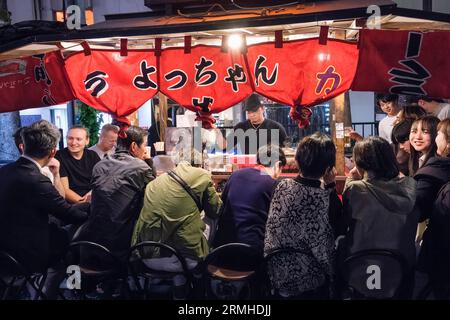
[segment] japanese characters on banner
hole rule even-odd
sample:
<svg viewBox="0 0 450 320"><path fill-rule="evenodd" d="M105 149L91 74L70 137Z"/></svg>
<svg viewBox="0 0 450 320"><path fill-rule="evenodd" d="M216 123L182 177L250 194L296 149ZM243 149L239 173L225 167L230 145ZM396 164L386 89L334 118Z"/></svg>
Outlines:
<svg viewBox="0 0 450 320"><path fill-rule="evenodd" d="M221 47L200 45L190 48L166 48L155 54L155 50L88 50L70 55L64 62L60 53L56 52L0 62L0 112L5 112L61 103L77 98L96 109L121 117L131 114L159 91L184 107L196 112L206 127L214 122L211 114L220 112L244 100L254 91L270 99L292 107L291 117L307 125L310 112L304 108L332 98L348 90L371 91L450 98L450 82L445 78L450 72L450 60L447 56L450 51L450 33L444 31L424 33L410 31L362 30L359 48L352 43L334 39L313 39L290 41L279 43L263 43L249 46L246 53L223 52Z"/></svg>
<svg viewBox="0 0 450 320"><path fill-rule="evenodd" d="M82 52L73 55L66 60L66 68L70 81L78 99L95 108L121 116L132 113L159 91L186 108L196 112L206 127L211 127L213 120L211 114L220 112L244 100L254 91L272 100L291 106L309 106L334 97L348 90L353 80L357 65L358 55L357 45L337 40L328 40L326 44L319 44L318 39L284 42L282 48L275 48L274 43L257 44L249 47L247 54L223 52L221 47L200 45L193 47L186 54L184 48L165 48L158 57L153 51L137 51L129 50L126 56L122 56L119 51L91 50L89 55Z"/></svg>
<svg viewBox="0 0 450 320"><path fill-rule="evenodd" d="M310 39L296 41L284 42L282 48L275 48L273 43L259 44L248 47L248 60L254 74L255 91L260 94L270 99L287 105L294 106L298 105L307 106L313 105L332 98L348 90L353 80L356 70L358 58L358 50L355 44L342 41L328 39L326 45L320 45L318 39Z"/></svg>
<svg viewBox="0 0 450 320"><path fill-rule="evenodd" d="M4 61L0 61L0 112L8 112L21 110L29 108L48 106L59 104L75 99L64 73L64 62L60 52L51 52L51 53L35 55L29 57Z"/></svg>
<svg viewBox="0 0 450 320"><path fill-rule="evenodd" d="M450 83L447 78L450 73L450 61L449 57L450 47L450 32L440 31L424 33L413 31L362 30L360 36L360 58L355 81L352 87L353 90L362 91L390 92L396 94L425 95L442 98L450 98Z"/></svg>
<svg viewBox="0 0 450 320"><path fill-rule="evenodd" d="M243 56L239 53L228 53L222 52L220 47L214 46L197 46L192 48L190 53L184 53L184 48L170 48L162 51L160 66L161 70L160 83L160 91L184 107L196 112L205 125L209 127L213 120L210 114L220 112L236 104L245 99L253 92Z"/></svg>
<svg viewBox="0 0 450 320"><path fill-rule="evenodd" d="M66 69L73 89L78 99L92 107L104 112L108 112L118 117L122 117L130 114L135 111L158 92L157 70L156 57L153 51L148 50L144 51L128 51L126 56L122 56L120 51L106 50L92 50L89 55L81 52L75 54L66 59Z"/></svg>

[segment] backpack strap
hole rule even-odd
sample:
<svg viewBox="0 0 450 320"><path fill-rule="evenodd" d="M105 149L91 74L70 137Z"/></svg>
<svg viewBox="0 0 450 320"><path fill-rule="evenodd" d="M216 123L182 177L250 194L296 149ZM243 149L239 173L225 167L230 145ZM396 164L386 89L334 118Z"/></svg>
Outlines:
<svg viewBox="0 0 450 320"><path fill-rule="evenodd" d="M178 175L173 171L169 171L168 174L171 177L179 184L183 187L183 188L189 195L194 201L198 208L201 213L203 211L203 208L200 199L194 192L186 182Z"/></svg>

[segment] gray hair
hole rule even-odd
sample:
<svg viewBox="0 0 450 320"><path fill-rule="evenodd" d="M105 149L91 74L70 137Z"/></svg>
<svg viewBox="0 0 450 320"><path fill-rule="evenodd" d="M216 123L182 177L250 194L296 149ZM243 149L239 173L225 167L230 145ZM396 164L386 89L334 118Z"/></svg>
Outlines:
<svg viewBox="0 0 450 320"><path fill-rule="evenodd" d="M266 167L274 167L277 162L280 161L281 166L285 166L287 162L285 154L281 148L277 145L269 145L271 144L262 146L258 149L257 156L257 164L262 165Z"/></svg>
<svg viewBox="0 0 450 320"><path fill-rule="evenodd" d="M101 128L101 132L100 135L103 135L110 131L114 132L114 133L118 134L120 129L118 126L111 124L106 124Z"/></svg>
<svg viewBox="0 0 450 320"><path fill-rule="evenodd" d="M24 145L24 154L30 157L41 159L46 157L55 149L58 144L61 135L57 127L45 120L41 120L34 123L29 126L24 128L21 134Z"/></svg>

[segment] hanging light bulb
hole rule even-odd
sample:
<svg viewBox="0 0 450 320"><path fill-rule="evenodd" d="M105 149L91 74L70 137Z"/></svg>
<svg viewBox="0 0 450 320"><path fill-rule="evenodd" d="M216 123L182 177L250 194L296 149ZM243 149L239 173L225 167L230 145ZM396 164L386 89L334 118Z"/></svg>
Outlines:
<svg viewBox="0 0 450 320"><path fill-rule="evenodd" d="M318 60L321 61L321 62L330 60L330 54L328 53L320 53L316 56L318 56Z"/></svg>
<svg viewBox="0 0 450 320"><path fill-rule="evenodd" d="M228 37L228 47L232 50L236 50L240 49L243 45L243 40L241 35L239 34L233 34Z"/></svg>

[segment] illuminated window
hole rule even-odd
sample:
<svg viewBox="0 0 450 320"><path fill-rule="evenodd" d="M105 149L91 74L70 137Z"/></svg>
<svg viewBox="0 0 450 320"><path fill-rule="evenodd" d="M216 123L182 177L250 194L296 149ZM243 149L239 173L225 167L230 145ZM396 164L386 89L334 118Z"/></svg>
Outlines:
<svg viewBox="0 0 450 320"><path fill-rule="evenodd" d="M94 24L94 18L93 9L91 8L89 8L85 10L85 13L86 25L90 25ZM55 10L54 13L54 19L57 21L64 22L64 14L62 10Z"/></svg>
<svg viewBox="0 0 450 320"><path fill-rule="evenodd" d="M85 15L86 23L87 25L91 25L94 24L94 18L93 9L91 8L85 10Z"/></svg>
<svg viewBox="0 0 450 320"><path fill-rule="evenodd" d="M63 22L64 22L64 18L63 11L54 11L54 16L56 21Z"/></svg>

